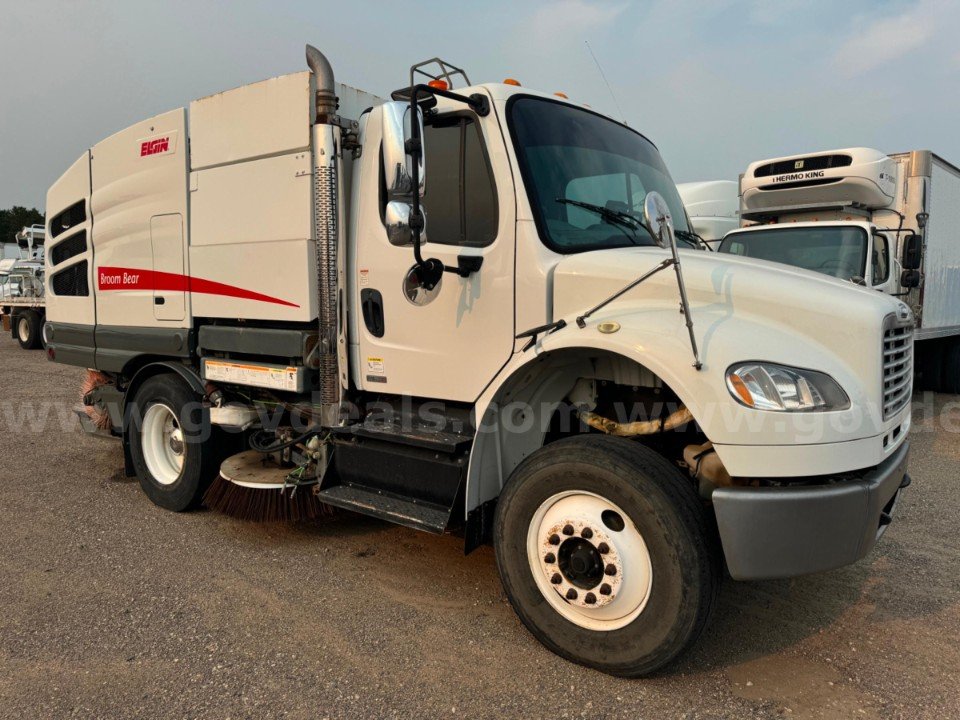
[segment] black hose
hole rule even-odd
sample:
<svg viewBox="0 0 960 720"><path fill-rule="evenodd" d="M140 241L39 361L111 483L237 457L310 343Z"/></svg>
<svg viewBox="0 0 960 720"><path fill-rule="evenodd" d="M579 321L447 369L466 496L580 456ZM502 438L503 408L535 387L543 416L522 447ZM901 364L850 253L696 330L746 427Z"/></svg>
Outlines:
<svg viewBox="0 0 960 720"><path fill-rule="evenodd" d="M281 443L274 445L261 444L260 437L267 435L267 431L261 430L255 431L250 437L248 443L251 449L261 453L271 453L283 450L298 444L318 434L322 429L319 428L309 430L302 435Z"/></svg>

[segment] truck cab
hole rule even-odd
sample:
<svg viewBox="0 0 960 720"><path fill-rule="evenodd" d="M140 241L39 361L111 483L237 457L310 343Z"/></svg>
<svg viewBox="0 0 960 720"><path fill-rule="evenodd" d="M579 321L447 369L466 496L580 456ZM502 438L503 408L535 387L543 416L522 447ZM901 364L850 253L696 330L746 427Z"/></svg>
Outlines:
<svg viewBox="0 0 960 720"><path fill-rule="evenodd" d="M901 266L898 258L896 234L881 229L868 220L824 220L812 222L792 222L776 224L760 224L730 231L723 238L718 247L719 252L789 265L862 285L889 294L901 292L900 282Z"/></svg>

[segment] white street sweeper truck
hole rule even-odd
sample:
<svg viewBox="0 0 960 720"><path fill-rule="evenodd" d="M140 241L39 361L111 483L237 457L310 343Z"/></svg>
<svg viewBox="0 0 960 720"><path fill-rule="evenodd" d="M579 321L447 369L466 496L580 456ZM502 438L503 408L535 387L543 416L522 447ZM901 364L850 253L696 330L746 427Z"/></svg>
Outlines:
<svg viewBox="0 0 960 720"><path fill-rule="evenodd" d="M690 232L680 199L655 146L634 129L565 99L510 84L471 84L463 71L438 60L412 67L408 83L386 102L335 83L331 66L318 50L307 48L309 70L201 99L123 130L86 151L48 191L48 358L90 369L81 421L88 431L121 438L127 465L153 503L178 512L202 503L246 517L305 517L324 507L347 508L432 533L461 532L467 550L492 542L505 590L523 623L548 647L565 658L615 674L636 677L663 666L695 642L712 612L724 561L735 580L783 577L840 567L865 556L888 526L907 476L913 316L904 302L836 279L675 245L677 234Z"/></svg>
<svg viewBox="0 0 960 720"><path fill-rule="evenodd" d="M904 300L914 312L917 368L925 388L960 394L960 169L930 151L919 150L888 155L873 149L860 147L810 153L752 162L740 179L741 229L727 233L718 251L783 263L845 279Z"/></svg>

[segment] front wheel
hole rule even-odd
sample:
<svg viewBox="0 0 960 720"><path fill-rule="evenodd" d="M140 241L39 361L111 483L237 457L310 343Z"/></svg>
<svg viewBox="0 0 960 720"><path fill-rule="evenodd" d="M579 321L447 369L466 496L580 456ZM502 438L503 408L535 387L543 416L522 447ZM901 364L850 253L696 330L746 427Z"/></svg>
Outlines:
<svg viewBox="0 0 960 720"><path fill-rule="evenodd" d="M688 480L660 456L634 441L603 436L582 436L554 442L533 454L515 470L498 501L494 540L497 563L506 592L521 621L547 648L572 661L615 675L633 677L649 674L676 658L696 641L708 621L715 599L720 577L717 544L703 508Z"/></svg>

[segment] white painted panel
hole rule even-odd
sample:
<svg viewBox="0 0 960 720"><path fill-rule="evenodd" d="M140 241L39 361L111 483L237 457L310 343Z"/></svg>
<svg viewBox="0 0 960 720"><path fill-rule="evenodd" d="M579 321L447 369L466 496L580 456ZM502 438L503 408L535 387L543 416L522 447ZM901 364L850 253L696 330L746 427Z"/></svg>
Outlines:
<svg viewBox="0 0 960 720"><path fill-rule="evenodd" d="M306 239L311 237L312 191L309 152L302 152L191 172L191 244L195 246ZM275 262L283 263L285 258L277 257Z"/></svg>
<svg viewBox="0 0 960 720"><path fill-rule="evenodd" d="M89 198L90 194L90 177L89 152L85 151L77 161L48 189L46 205L47 226L46 231L46 269L45 278L46 316L49 320L70 323L93 325L95 320L93 269L93 260L89 238L90 224ZM51 292L50 282L55 272L85 261L88 269L88 296L57 296ZM62 211L81 200L85 201L86 220L82 225L73 227L54 238L49 222ZM88 234L87 251L64 262L55 269L52 266L51 250L58 244L84 231Z"/></svg>
<svg viewBox="0 0 960 720"><path fill-rule="evenodd" d="M184 263L185 245L183 235L183 220L180 214L154 216L151 221L151 240L154 272L181 278L184 276ZM186 293L184 289L177 289L175 278L170 278L173 283L154 283L154 314L158 320L184 320L185 304ZM185 288L186 280L180 288Z"/></svg>
<svg viewBox="0 0 960 720"><path fill-rule="evenodd" d="M192 280L191 306L194 317L206 317L309 322L317 318L315 255L313 241L308 239L271 242L254 242L238 244L223 244L189 247L189 255ZM229 287L222 288L212 287L217 292L199 292L198 288L209 287L209 283L218 283Z"/></svg>
<svg viewBox="0 0 960 720"><path fill-rule="evenodd" d="M154 313L154 291L148 273L155 267L151 237L151 220L155 215L176 214L187 216L187 153L185 133L185 110L181 108L140 122L98 143L91 150L92 208L97 320L98 325L148 327L186 327L189 323L189 311L179 321L159 320ZM101 279L110 280L101 288Z"/></svg>
<svg viewBox="0 0 960 720"><path fill-rule="evenodd" d="M308 149L309 145L312 102L310 90L310 73L305 71L269 79L196 100L190 104L191 165L193 170L254 158Z"/></svg>

